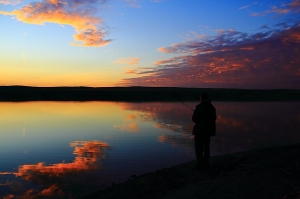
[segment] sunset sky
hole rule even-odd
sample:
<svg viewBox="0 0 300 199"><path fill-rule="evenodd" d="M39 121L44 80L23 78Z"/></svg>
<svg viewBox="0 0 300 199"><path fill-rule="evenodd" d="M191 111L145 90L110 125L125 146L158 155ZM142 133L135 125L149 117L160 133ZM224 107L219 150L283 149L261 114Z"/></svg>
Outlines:
<svg viewBox="0 0 300 199"><path fill-rule="evenodd" d="M0 85L55 86L90 86L94 87L111 86L156 86L154 82L161 86L224 88L251 88L274 89L281 88L300 89L300 0L192 0L0 0L0 75Z"/></svg>

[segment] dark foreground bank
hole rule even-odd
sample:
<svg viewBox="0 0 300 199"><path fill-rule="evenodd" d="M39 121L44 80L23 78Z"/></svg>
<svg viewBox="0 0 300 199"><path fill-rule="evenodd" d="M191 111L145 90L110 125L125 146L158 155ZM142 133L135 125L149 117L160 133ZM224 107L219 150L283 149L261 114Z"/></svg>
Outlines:
<svg viewBox="0 0 300 199"><path fill-rule="evenodd" d="M80 101L90 101L94 100L117 101L193 101L199 101L199 95L204 92L208 93L210 97L213 101L300 101L300 90L279 89L273 90L261 90L257 89L253 90L247 89L235 89L191 88L163 87L101 87L97 88L87 87L37 87L15 86L0 86L0 101Z"/></svg>
<svg viewBox="0 0 300 199"><path fill-rule="evenodd" d="M81 199L93 198L106 199L132 198L141 199L153 199L162 198L166 199L183 198L193 198L218 199L222 198L227 199L249 199L264 199L271 198L300 199L300 144L288 146L254 150L232 154L224 155L211 158L211 163L210 168L199 170L193 170L195 162L186 163L139 176L134 176L125 183L117 184L103 190L92 193L79 197Z"/></svg>

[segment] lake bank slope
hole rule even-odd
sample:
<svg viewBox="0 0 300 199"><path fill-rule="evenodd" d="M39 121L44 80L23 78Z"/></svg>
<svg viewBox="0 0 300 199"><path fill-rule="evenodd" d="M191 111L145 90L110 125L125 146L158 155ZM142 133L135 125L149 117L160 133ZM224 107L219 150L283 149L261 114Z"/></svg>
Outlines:
<svg viewBox="0 0 300 199"><path fill-rule="evenodd" d="M209 168L198 170L194 170L195 162L191 162L159 170L139 176L132 176L127 182L114 185L103 190L92 193L79 197L81 199L93 198L106 199L111 199L124 198L129 199L138 198L153 199L162 198L166 199L183 198L203 198L207 199L220 198L242 199L278 198L295 199L300 196L300 144L263 149L259 149L213 157L211 159L211 164Z"/></svg>

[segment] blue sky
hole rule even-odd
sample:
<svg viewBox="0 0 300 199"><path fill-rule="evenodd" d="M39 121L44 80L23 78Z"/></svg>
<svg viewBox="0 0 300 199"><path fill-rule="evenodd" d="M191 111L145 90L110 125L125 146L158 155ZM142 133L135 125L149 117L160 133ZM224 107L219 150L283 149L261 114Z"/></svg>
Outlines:
<svg viewBox="0 0 300 199"><path fill-rule="evenodd" d="M153 86L153 80L163 86L196 87L231 88L295 88L300 89L299 49L300 35L299 26L300 0L278 1L274 0L262 1L234 0L228 1L214 0L210 1L155 0L0 0L0 22L2 28L0 34L0 72L3 76L0 80L0 85L57 86L91 86L95 87L110 86Z"/></svg>

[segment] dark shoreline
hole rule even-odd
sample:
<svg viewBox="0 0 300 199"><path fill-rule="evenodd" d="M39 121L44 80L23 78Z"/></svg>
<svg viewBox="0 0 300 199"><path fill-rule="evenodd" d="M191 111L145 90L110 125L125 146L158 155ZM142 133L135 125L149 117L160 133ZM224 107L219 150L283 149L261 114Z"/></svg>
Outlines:
<svg viewBox="0 0 300 199"><path fill-rule="evenodd" d="M234 199L254 199L276 198L287 199L297 199L300 195L300 143L292 145L268 148L258 149L212 157L210 163L210 167L200 170L194 170L195 161L190 162L178 165L137 176L132 176L130 179L123 183L116 184L103 190L99 190L79 197L77 198L84 199L96 198L101 199L119 199L123 198L132 199L157 199L162 198L166 199L181 198L198 199L196 198L215 199L225 199L229 198Z"/></svg>
<svg viewBox="0 0 300 199"><path fill-rule="evenodd" d="M208 93L210 97L213 101L300 101L300 90L292 89L271 89L267 90L259 89L236 89L214 88L190 88L168 87L100 87L96 88L90 87L38 87L16 86L0 86L0 101L5 102L40 101L124 101L141 102L148 101L146 102L155 101L199 101L199 95L204 92Z"/></svg>

